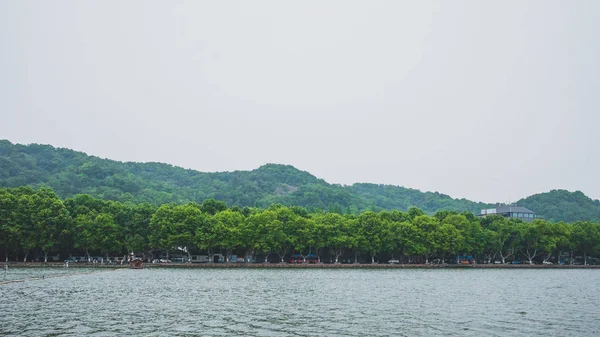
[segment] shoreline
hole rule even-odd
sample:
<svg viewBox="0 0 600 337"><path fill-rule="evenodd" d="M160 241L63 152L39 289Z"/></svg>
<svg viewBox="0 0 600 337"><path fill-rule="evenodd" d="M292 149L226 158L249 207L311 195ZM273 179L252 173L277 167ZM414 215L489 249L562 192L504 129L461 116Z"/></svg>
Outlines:
<svg viewBox="0 0 600 337"><path fill-rule="evenodd" d="M516 265L510 264L472 264L468 265L452 264L328 264L324 263L316 264L265 263L167 263L154 264L150 263L145 263L143 268L188 268L192 269L197 268L269 268L334 269L432 269L600 269L600 265L564 265L520 264ZM22 262L8 262L8 268L66 268L64 263ZM67 268L114 269L130 269L129 265L119 265L84 263L71 263ZM5 261L2 266L6 265Z"/></svg>

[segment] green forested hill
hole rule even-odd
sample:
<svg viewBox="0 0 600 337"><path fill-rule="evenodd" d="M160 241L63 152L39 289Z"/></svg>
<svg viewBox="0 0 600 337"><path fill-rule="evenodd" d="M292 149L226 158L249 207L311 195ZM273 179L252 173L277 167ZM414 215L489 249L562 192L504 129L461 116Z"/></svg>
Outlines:
<svg viewBox="0 0 600 337"><path fill-rule="evenodd" d="M291 166L268 164L251 171L205 173L159 163L145 163L121 162L104 159L67 149L57 148L47 145L22 145L3 140L0 143L0 187L16 187L25 185L36 186L46 185L52 187L62 198L83 193L110 200L141 202L150 202L155 204L197 202L212 198L224 201L230 205L267 207L274 203L278 203L325 209L331 207L346 211L349 206L361 204L348 189L327 183L306 172L298 170Z"/></svg>
<svg viewBox="0 0 600 337"><path fill-rule="evenodd" d="M413 206L417 207L429 213L432 213L438 210L464 210L476 213L489 205L483 203L479 203L464 199L454 199L447 195L436 192L422 192L418 190L390 185L381 185L365 183L357 183L347 188L369 205L373 205L377 208L384 209L395 209L406 210Z"/></svg>
<svg viewBox="0 0 600 337"><path fill-rule="evenodd" d="M547 220L556 221L574 222L580 220L600 221L600 201L591 199L580 191L572 192L564 190L553 190L546 193L532 195L519 201L518 204L536 211L539 214L544 216Z"/></svg>
<svg viewBox="0 0 600 337"><path fill-rule="evenodd" d="M50 186L63 198L83 193L109 200L117 200L125 202L149 202L153 204L199 202L211 198L224 201L229 205L266 207L275 203L302 206L312 210L325 210L343 213L355 213L365 210L397 209L406 210L413 205L428 213L433 213L438 210L449 210L477 212L488 205L463 199L455 199L440 193L427 192L395 186L359 183L349 186L330 184L308 173L287 165L268 164L251 171L205 173L160 163L144 163L120 162L96 157L72 150L37 144L27 145L13 144L6 140L0 140L0 187L37 186ZM580 192L554 191L525 198L518 203L532 209L549 220L600 220L600 206L598 201L592 201Z"/></svg>

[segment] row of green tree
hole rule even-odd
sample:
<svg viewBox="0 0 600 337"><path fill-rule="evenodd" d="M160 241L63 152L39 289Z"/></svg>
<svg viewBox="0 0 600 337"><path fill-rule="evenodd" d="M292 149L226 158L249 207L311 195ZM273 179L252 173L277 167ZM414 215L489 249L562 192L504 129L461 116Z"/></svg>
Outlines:
<svg viewBox="0 0 600 337"><path fill-rule="evenodd" d="M531 263L557 261L566 253L571 256L582 255L587 264L588 257L600 255L600 224L588 222L567 223L538 220L529 223L497 216L480 218L466 212L440 211L431 216L414 207L407 211L366 211L357 215L328 212L309 213L305 208L275 204L265 209L233 206L229 209L224 202L210 199L201 203L152 205L104 201L84 194L62 200L49 188L34 189L27 187L0 189L0 244L6 258L31 260L32 256L45 261L49 254L61 253L102 254L106 256L131 252L146 253L151 250L187 252L188 256L196 252L212 254L218 251L229 258L232 254L278 256L281 261L292 253L326 256L333 262L338 262L343 255L368 257L371 261L382 260L382 256L400 258L409 263L427 263L434 259L444 261L452 260L458 255L471 255L481 262L506 261L518 259Z"/></svg>

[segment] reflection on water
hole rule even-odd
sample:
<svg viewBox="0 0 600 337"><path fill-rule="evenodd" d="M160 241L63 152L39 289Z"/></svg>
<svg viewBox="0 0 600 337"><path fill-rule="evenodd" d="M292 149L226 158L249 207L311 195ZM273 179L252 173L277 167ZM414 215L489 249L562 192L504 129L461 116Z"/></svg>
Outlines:
<svg viewBox="0 0 600 337"><path fill-rule="evenodd" d="M592 336L600 334L600 289L598 285L600 270L418 270L242 269L156 269L134 270L121 270L0 285L0 335L31 336L51 335L80 336L140 335L223 336L237 335L270 336L296 335L301 336L427 336L444 335L477 336Z"/></svg>
<svg viewBox="0 0 600 337"><path fill-rule="evenodd" d="M75 268L53 267L46 267L48 268L40 267L35 268L27 267L17 267L9 266L6 269L5 265L0 264L0 282L7 281L24 280L28 280L46 277L51 277L83 273L87 273L98 270L100 269L88 268Z"/></svg>

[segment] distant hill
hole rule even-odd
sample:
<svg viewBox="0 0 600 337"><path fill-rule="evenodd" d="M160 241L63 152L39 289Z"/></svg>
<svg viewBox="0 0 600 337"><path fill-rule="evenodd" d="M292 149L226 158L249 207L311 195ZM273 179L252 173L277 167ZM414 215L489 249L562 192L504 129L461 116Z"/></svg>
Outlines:
<svg viewBox="0 0 600 337"><path fill-rule="evenodd" d="M123 162L104 159L67 149L35 144L27 145L13 144L5 140L0 140L0 187L14 187L26 185L36 186L45 185L52 187L61 197L69 197L78 194L84 193L110 200L141 202L150 202L155 204L198 202L211 198L225 201L230 205L267 207L273 203L278 203L324 209L331 207L347 208L360 202L348 189L337 185L332 185L308 173L287 165L268 164L251 171L207 173L176 167L168 164Z"/></svg>
<svg viewBox="0 0 600 337"><path fill-rule="evenodd" d="M353 194L357 196L366 204L371 205L377 209L395 209L406 210L413 206L415 206L429 213L433 213L438 210L446 210L469 211L478 214L480 210L489 206L488 204L478 202L474 202L466 199L454 199L447 195L436 192L424 192L414 189L390 185L381 185L365 183L357 183L347 187Z"/></svg>
<svg viewBox="0 0 600 337"><path fill-rule="evenodd" d="M564 190L553 190L546 193L536 194L520 200L518 204L528 208L534 210L548 220L571 222L582 220L587 220L596 222L600 221L600 201L591 199L580 191L571 192Z"/></svg>
<svg viewBox="0 0 600 337"><path fill-rule="evenodd" d="M68 149L36 144L27 145L13 144L7 140L0 140L0 187L37 186L45 185L51 187L63 198L84 193L109 200L117 200L125 202L149 202L153 204L199 202L209 198L225 201L229 205L267 207L274 203L302 206L312 210L325 210L343 213L354 213L365 210L399 209L404 210L414 206L428 213L443 210L470 211L475 213L490 205L463 199L455 199L437 192L426 192L397 186L360 183L349 186L331 184L308 173L288 165L268 164L251 171L243 171L208 173L185 169L167 164L123 162L100 158ZM553 191L525 198L518 204L530 208L547 219L568 221L600 219L600 201L590 199L580 192Z"/></svg>

